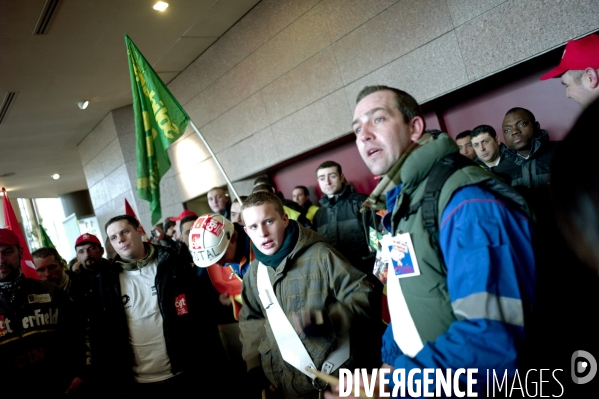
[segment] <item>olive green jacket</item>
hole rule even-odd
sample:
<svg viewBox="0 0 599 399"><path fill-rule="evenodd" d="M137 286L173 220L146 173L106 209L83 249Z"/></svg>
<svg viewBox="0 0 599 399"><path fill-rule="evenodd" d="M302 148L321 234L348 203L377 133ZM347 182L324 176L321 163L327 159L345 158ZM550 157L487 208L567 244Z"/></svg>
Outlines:
<svg viewBox="0 0 599 399"><path fill-rule="evenodd" d="M337 338L341 332L350 331L350 341L354 339L351 335L356 326L364 327L369 324L370 305L372 289L364 274L354 267L333 248L322 241L322 237L317 233L299 226L300 231L297 243L292 251L277 268L267 267L269 277L278 300L288 319L292 321L292 313L298 314L305 308L326 310L332 327L326 336L308 337L302 332L299 336L315 365L319 369L329 353L335 348ZM242 294L243 306L240 315L241 340L243 344L243 357L247 363L248 370L262 366L267 377L273 385L286 391L288 396L301 396L314 391L311 379L283 360L262 304L258 295L257 280L258 261L254 261L244 277ZM351 363L355 358L354 349L359 345L352 345Z"/></svg>

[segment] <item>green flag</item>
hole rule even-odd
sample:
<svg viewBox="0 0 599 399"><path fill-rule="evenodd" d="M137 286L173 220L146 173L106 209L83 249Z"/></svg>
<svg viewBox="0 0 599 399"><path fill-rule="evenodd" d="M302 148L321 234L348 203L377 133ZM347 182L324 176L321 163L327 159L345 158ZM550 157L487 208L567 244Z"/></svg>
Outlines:
<svg viewBox="0 0 599 399"><path fill-rule="evenodd" d="M161 218L159 184L161 179L171 166L166 150L175 141L182 136L189 122L189 117L178 102L151 67L127 35L125 34L133 99L133 106L135 118L137 170L137 188L139 197L150 202L151 221L154 226Z"/></svg>
<svg viewBox="0 0 599 399"><path fill-rule="evenodd" d="M44 229L40 223L39 228L40 232L41 242L42 247L48 247L55 248L55 245L54 245Z"/></svg>
<svg viewBox="0 0 599 399"><path fill-rule="evenodd" d="M38 225L41 239L41 245L42 247L46 247L55 248L55 246L41 224ZM68 265L65 260L61 257L60 260L64 270L69 270Z"/></svg>

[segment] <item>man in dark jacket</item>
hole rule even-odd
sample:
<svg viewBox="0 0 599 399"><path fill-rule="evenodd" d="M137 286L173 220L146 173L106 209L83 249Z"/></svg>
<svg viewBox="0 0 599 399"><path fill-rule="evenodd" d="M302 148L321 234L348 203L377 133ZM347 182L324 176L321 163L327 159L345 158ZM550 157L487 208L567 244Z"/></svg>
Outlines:
<svg viewBox="0 0 599 399"><path fill-rule="evenodd" d="M539 123L531 111L517 107L509 110L504 117L502 124L503 137L507 147L505 158L498 166L493 169L494 173L509 181L511 185L526 199L536 218L538 230L542 231L548 227L543 224L547 222L553 224L553 217L549 200L550 166L556 147L556 143L549 140L549 135L547 131L541 129Z"/></svg>
<svg viewBox="0 0 599 399"><path fill-rule="evenodd" d="M206 306L209 280L198 278L194 265L169 249L142 242L141 228L135 218L122 214L109 220L106 225L106 233L118 254L108 269L100 271L92 286L90 297L91 348L95 374L107 391L148 396L183 396L204 382L211 385L219 383L223 369L226 365L226 358L210 306Z"/></svg>
<svg viewBox="0 0 599 399"><path fill-rule="evenodd" d="M495 130L492 126L486 125L480 125L473 129L470 135L474 149L477 155L475 162L485 169L494 173L502 178L505 182L509 184L513 176L517 174L521 168L510 159L506 160L509 151L505 144L500 142Z"/></svg>
<svg viewBox="0 0 599 399"><path fill-rule="evenodd" d="M15 233L8 229L0 229L0 374L2 378L2 397L58 397L63 394L72 394L80 389L85 362L85 353L83 325L75 314L74 304L63 290L51 283L25 278L21 269L22 248Z"/></svg>
<svg viewBox="0 0 599 399"><path fill-rule="evenodd" d="M347 184L340 165L333 161L326 161L319 166L316 171L318 182L323 195L320 201L321 206L314 217L312 228L322 235L325 242L331 245L340 252L354 266L365 273L371 275L374 263L374 257L370 255L362 220L363 217L369 217L368 213L363 214L359 211L363 203L367 199L366 195L357 193L351 185Z"/></svg>
<svg viewBox="0 0 599 399"><path fill-rule="evenodd" d="M555 142L551 142L547 131L541 129L539 123L531 111L517 107L509 110L504 117L502 124L504 139L508 149L506 158L522 167L512 172L511 183L512 187L521 186L531 188L547 187L549 183L550 171L550 165L555 149ZM502 170L501 166L497 166L497 170Z"/></svg>

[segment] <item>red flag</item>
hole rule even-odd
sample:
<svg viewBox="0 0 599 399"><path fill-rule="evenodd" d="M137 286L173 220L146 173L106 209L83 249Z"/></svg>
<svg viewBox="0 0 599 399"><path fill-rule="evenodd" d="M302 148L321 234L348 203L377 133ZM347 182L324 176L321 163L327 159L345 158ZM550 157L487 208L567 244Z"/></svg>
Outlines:
<svg viewBox="0 0 599 399"><path fill-rule="evenodd" d="M126 215L134 217L139 223L141 228L142 234L142 236L146 237L147 240L147 235L144 229L132 208L131 207L126 198L125 199L125 213Z"/></svg>
<svg viewBox="0 0 599 399"><path fill-rule="evenodd" d="M38 280L39 278L34 265L31 254L30 254L28 245L25 240L21 230L17 219L4 187L2 187L4 211L4 213L6 228L12 230L18 237L23 251L23 255L21 261L21 266L25 277Z"/></svg>

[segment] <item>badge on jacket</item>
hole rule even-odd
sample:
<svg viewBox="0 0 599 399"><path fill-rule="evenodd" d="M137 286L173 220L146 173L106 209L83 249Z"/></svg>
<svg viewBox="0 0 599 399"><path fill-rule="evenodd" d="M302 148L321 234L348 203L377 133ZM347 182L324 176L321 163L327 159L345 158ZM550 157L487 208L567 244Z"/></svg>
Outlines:
<svg viewBox="0 0 599 399"><path fill-rule="evenodd" d="M188 310L186 298L185 294L179 294L175 299L175 305L178 317L189 313Z"/></svg>
<svg viewBox="0 0 599 399"><path fill-rule="evenodd" d="M420 275L420 272L412 241L409 233L405 233L392 236L390 234L386 234L381 241L382 246L388 260L389 268L393 270L394 274L397 278L403 278L416 276Z"/></svg>
<svg viewBox="0 0 599 399"><path fill-rule="evenodd" d="M44 293L46 294L32 294L28 295L28 302L29 304L34 303L47 303L51 302L51 297L49 293Z"/></svg>

